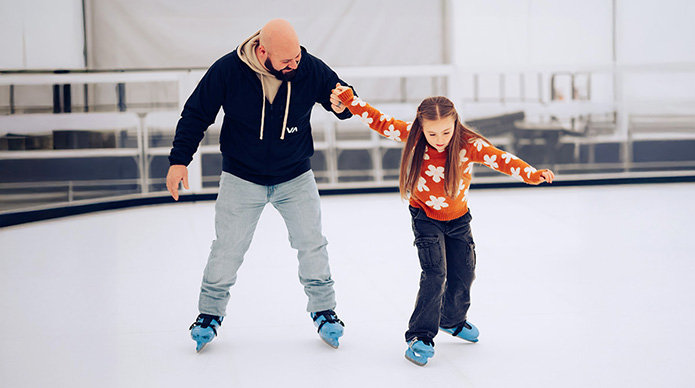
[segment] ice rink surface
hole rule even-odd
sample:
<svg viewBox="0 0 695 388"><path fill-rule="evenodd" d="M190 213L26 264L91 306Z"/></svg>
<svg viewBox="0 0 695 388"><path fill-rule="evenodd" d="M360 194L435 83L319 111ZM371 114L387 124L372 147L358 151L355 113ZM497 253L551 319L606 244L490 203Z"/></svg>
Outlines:
<svg viewBox="0 0 695 388"><path fill-rule="evenodd" d="M695 227L695 183L671 184L471 190L472 228L477 247L478 267L469 319L481 329L480 342L472 345L441 333L436 338L436 354L424 368L404 360L404 334L418 288L419 270L407 208L396 193L322 197L323 219L338 300L337 312L346 325L340 348L336 351L321 342L305 309L307 300L297 278L296 253L289 246L283 221L271 205L266 208L238 278L219 337L198 355L187 329L197 314L197 295L210 244L213 239L214 202L180 203L89 214L0 229L0 386L5 387L419 387L691 387L695 378Z"/></svg>

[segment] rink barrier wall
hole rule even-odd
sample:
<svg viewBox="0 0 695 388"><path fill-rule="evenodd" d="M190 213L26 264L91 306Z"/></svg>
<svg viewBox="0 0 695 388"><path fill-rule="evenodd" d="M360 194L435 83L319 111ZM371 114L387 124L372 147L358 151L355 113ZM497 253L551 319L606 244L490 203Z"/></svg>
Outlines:
<svg viewBox="0 0 695 388"><path fill-rule="evenodd" d="M0 214L0 228L90 213L144 206L167 204L172 204L176 202L168 194L164 195L154 195L122 198L105 201L23 211ZM590 186L613 185L643 184L684 183L695 183L695 176L684 176L645 177L633 178L616 178L573 180L564 180L556 181L551 185L531 186L521 182L510 182L476 183L471 184L472 189L529 188L533 187L549 189L555 187ZM398 187L372 187L368 188L325 189L319 190L321 196L338 195L349 195L383 193L398 193ZM181 194L178 202L185 203L217 200L217 192Z"/></svg>

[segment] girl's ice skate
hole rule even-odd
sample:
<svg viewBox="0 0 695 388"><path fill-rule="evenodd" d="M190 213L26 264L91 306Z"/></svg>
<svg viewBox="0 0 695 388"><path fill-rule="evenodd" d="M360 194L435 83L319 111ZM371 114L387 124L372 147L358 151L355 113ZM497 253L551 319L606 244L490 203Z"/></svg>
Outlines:
<svg viewBox="0 0 695 388"><path fill-rule="evenodd" d="M432 341L426 339L424 340L420 340L417 338L415 338L408 343L408 348L405 353L405 357L410 361L419 366L424 366L428 361L434 354L434 345Z"/></svg>
<svg viewBox="0 0 695 388"><path fill-rule="evenodd" d="M200 314L194 323L190 326L191 336L193 340L197 342L196 352L200 352L207 344L212 341L217 334L217 328L222 324L223 317L205 314Z"/></svg>
<svg viewBox="0 0 695 388"><path fill-rule="evenodd" d="M330 346L336 349L339 347L339 339L343 334L344 323L339 319L333 310L325 310L323 311L311 313L311 317L314 321L314 325L318 328L318 334L323 341Z"/></svg>
<svg viewBox="0 0 695 388"><path fill-rule="evenodd" d="M449 333L456 337L472 342L478 342L479 329L469 322L465 321L460 325L456 327L446 328L440 327L440 330Z"/></svg>

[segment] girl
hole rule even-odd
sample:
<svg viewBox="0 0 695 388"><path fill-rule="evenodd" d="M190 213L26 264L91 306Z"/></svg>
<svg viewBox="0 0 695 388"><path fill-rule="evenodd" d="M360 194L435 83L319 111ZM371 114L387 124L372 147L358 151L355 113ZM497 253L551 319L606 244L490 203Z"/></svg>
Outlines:
<svg viewBox="0 0 695 388"><path fill-rule="evenodd" d="M538 171L513 155L496 148L482 136L463 125L452 102L444 97L431 97L421 101L414 122L409 123L391 118L354 96L350 88L337 85L331 96L331 102L338 107L344 105L373 129L385 137L405 143L401 161L399 183L401 198L408 199L416 245L422 270L416 303L405 336L408 347L405 354L407 359L420 366L425 365L434 354L434 339L439 329L469 342L478 342L479 330L466 319L470 301L470 288L475 276L476 254L470 226L471 217L467 203L473 163L480 163L530 184L551 183L555 175L549 170Z"/></svg>

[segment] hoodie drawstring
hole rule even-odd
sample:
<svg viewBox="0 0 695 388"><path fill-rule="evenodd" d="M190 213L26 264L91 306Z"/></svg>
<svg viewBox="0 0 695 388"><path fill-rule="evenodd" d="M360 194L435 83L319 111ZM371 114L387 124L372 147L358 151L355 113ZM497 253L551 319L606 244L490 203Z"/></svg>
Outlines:
<svg viewBox="0 0 695 388"><path fill-rule="evenodd" d="M282 131L280 139L284 140L285 133L286 131L286 127L289 111L290 100L291 90L291 82L287 81L287 96L286 100L285 113L283 122Z"/></svg>
<svg viewBox="0 0 695 388"><path fill-rule="evenodd" d="M265 88L263 82L261 82L262 92L263 92L262 107L261 123L260 128L260 140L264 139L263 138L264 124L265 115L266 97Z"/></svg>

